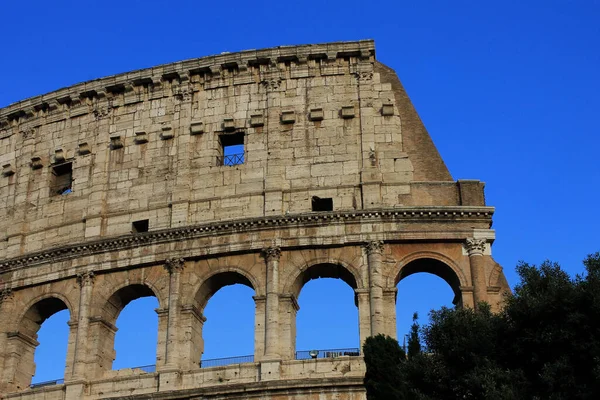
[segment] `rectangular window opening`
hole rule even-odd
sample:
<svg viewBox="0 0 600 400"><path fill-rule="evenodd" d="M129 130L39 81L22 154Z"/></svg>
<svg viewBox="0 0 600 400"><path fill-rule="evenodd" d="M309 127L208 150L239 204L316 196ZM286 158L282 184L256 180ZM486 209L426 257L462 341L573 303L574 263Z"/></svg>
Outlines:
<svg viewBox="0 0 600 400"><path fill-rule="evenodd" d="M137 233L148 232L149 228L149 220L147 219L143 219L145 220L140 220L132 222L132 233Z"/></svg>
<svg viewBox="0 0 600 400"><path fill-rule="evenodd" d="M58 165L52 167L52 174L51 195L64 195L68 194L72 192L72 185L73 181L72 174L72 162L69 162Z"/></svg>
<svg viewBox="0 0 600 400"><path fill-rule="evenodd" d="M332 198L321 198L313 195L312 200L312 211L333 211L333 202Z"/></svg>
<svg viewBox="0 0 600 400"><path fill-rule="evenodd" d="M219 139L221 147L221 155L219 158L219 165L230 166L244 164L245 160L244 133L242 131L230 134L223 134L219 136Z"/></svg>

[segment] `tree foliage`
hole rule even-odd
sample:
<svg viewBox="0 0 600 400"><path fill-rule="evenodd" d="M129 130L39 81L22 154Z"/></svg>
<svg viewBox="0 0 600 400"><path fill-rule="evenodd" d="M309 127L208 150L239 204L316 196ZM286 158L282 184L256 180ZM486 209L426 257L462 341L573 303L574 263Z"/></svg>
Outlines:
<svg viewBox="0 0 600 400"><path fill-rule="evenodd" d="M394 354L391 347L398 344L392 338L377 337L368 339L364 349L368 377L367 396L369 400L395 399L600 399L600 252L587 257L584 262L586 274L572 278L555 263L545 262L539 267L522 263L516 268L521 280L513 295L507 297L503 311L494 314L486 303L480 304L476 310L443 308L430 314L430 323L420 330L415 317L409 335L409 356L405 357L401 349ZM372 374L384 354L380 352L385 350L387 374ZM368 344L372 341L386 343L386 347ZM369 388L385 388L385 391L369 390ZM385 385L378 379L388 379Z"/></svg>

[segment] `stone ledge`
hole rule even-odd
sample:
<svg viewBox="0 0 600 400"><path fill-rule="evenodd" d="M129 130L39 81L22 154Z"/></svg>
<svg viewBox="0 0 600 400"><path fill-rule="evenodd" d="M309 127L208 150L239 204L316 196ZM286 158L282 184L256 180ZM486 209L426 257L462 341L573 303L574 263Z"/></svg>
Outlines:
<svg viewBox="0 0 600 400"><path fill-rule="evenodd" d="M297 63L304 63L310 59L343 59L351 56L361 58L367 58L374 57L375 48L373 39L356 41L290 46L282 46L258 50L252 50L202 57L119 74L81 83L42 95L22 100L0 109L0 129L10 126L10 122L34 117L40 112L44 112L57 104L62 105L92 97L105 97L130 91L132 86L139 86L175 80L179 81L188 79L193 74L218 74L229 65L236 65L243 69L258 63L271 65L280 62L293 61ZM86 113L89 107L85 107Z"/></svg>
<svg viewBox="0 0 600 400"><path fill-rule="evenodd" d="M279 226L304 225L310 226L331 221L342 221L355 222L383 220L397 221L440 222L463 220L482 222L491 222L494 211L494 207L401 207L389 209L382 209L294 214L272 217L264 217L223 221L207 224L164 229L157 231L133 235L126 235L114 238L108 238L64 246L5 260L0 262L0 274L16 269L29 267L45 263L66 260L83 256L133 248L143 245L169 242L208 236L218 233L249 231Z"/></svg>

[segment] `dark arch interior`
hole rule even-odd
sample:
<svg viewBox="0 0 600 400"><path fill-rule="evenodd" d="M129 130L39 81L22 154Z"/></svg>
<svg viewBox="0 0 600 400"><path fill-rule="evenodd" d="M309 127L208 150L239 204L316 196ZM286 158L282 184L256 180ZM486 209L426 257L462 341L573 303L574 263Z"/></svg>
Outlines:
<svg viewBox="0 0 600 400"><path fill-rule="evenodd" d="M155 293L148 286L141 284L133 284L128 286L127 286L120 289L111 296L108 302L107 308L110 310L109 314L114 322L119 314L131 301L144 297L156 297Z"/></svg>
<svg viewBox="0 0 600 400"><path fill-rule="evenodd" d="M351 288L356 289L357 287L357 283L353 274L345 268L338 264L324 263L311 266L298 277L295 284L296 292L299 295L301 288L309 281L313 279L324 278L335 278L340 279L347 283Z"/></svg>
<svg viewBox="0 0 600 400"><path fill-rule="evenodd" d="M34 338L41 325L44 321L56 313L63 310L68 309L67 305L61 300L55 297L51 297L39 301L28 310L23 319L21 327L22 333L26 334Z"/></svg>
<svg viewBox="0 0 600 400"><path fill-rule="evenodd" d="M208 301L217 291L226 286L241 284L255 290L255 289L250 280L240 273L232 271L228 271L213 275L204 282L196 295L196 301L200 309L203 309Z"/></svg>
<svg viewBox="0 0 600 400"><path fill-rule="evenodd" d="M410 262L405 266L402 269L396 280L396 285L403 279L416 273L421 273L421 272L433 274L445 280L452 289L454 293L453 305L460 305L462 302L462 298L460 290L460 280L454 271L446 264L438 260L427 258L422 258Z"/></svg>

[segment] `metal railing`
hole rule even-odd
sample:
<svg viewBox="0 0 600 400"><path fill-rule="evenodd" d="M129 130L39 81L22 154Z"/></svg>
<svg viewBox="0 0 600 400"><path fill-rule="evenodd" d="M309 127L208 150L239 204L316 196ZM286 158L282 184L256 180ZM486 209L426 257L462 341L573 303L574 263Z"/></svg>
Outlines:
<svg viewBox="0 0 600 400"><path fill-rule="evenodd" d="M295 359L300 360L321 358L333 358L347 356L360 356L360 348L344 348L342 349L334 349L314 350L300 351L296 351L295 355Z"/></svg>
<svg viewBox="0 0 600 400"><path fill-rule="evenodd" d="M244 164L245 160L245 153L240 153L236 154L232 154L220 156L217 156L217 164L223 166L230 166Z"/></svg>
<svg viewBox="0 0 600 400"><path fill-rule="evenodd" d="M56 379L58 380L45 381L36 383L32 383L30 386L31 389L39 388L49 386L57 385L62 384L64 383L64 379Z"/></svg>
<svg viewBox="0 0 600 400"><path fill-rule="evenodd" d="M240 356L234 357L213 359L201 360L199 364L201 368L207 368L211 367L224 366L234 364L246 363L250 363L254 362L254 355L248 355L246 356Z"/></svg>
<svg viewBox="0 0 600 400"><path fill-rule="evenodd" d="M139 369L147 373L151 373L156 372L156 365L147 365L145 366L141 366L131 367L131 369Z"/></svg>

